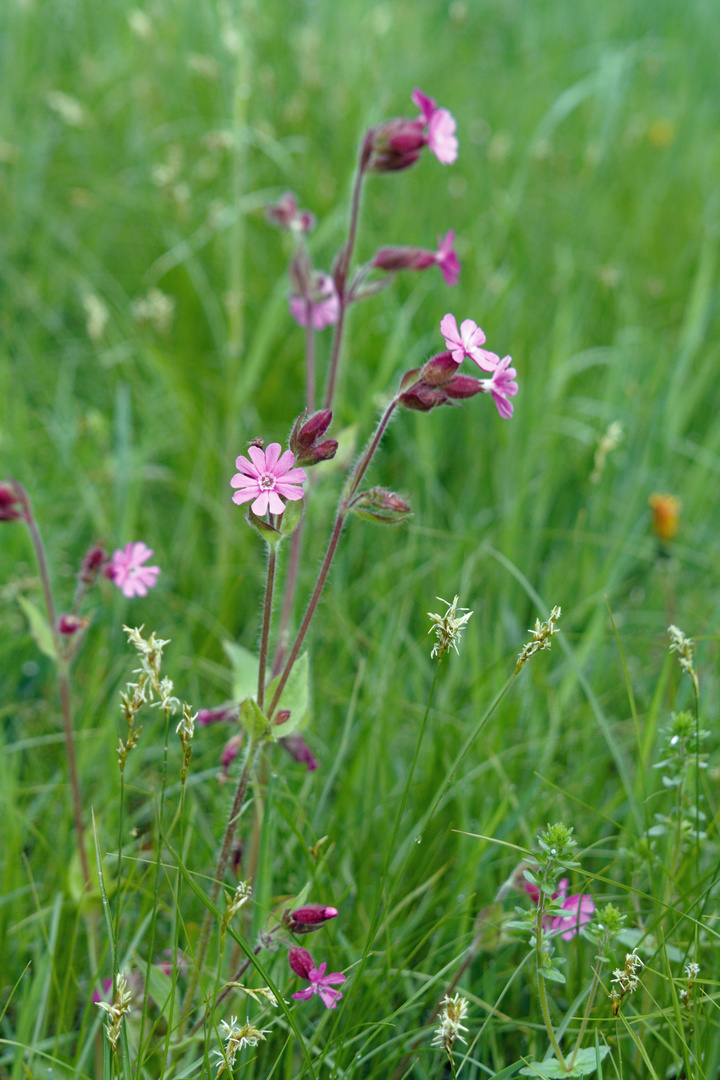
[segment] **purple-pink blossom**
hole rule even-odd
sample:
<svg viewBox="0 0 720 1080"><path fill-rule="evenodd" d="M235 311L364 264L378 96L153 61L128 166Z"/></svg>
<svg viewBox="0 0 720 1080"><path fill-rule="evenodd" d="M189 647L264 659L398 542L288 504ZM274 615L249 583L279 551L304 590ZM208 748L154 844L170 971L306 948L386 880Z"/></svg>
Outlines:
<svg viewBox="0 0 720 1080"><path fill-rule="evenodd" d="M146 566L142 565L153 555L153 550L141 541L133 543L127 543L125 547L114 551L109 562L104 569L104 573L122 592L125 597L146 596L149 589L155 587L160 570L158 566Z"/></svg>
<svg viewBox="0 0 720 1080"><path fill-rule="evenodd" d="M308 297L294 295L289 297L289 305L291 313L296 322L303 327L309 323L314 330L322 330L338 322L340 311L340 302L335 283L331 275L324 273L317 273L314 278L312 296Z"/></svg>
<svg viewBox="0 0 720 1080"><path fill-rule="evenodd" d="M471 319L465 319L461 324L459 330L454 315L447 313L441 321L440 329L445 341L446 346L455 362L460 364L465 357L469 357L482 368L487 371L493 371L497 362L497 356L481 348L487 338L481 328Z"/></svg>
<svg viewBox="0 0 720 1080"><path fill-rule="evenodd" d="M322 962L318 968L314 966L304 966L308 974L302 974L298 969L300 965L295 966L291 964L296 973L307 979L310 984L307 988L292 995L294 1000L308 1000L317 993L328 1009L334 1009L343 995L340 991L333 989L333 986L344 983L347 979L343 973L333 973L325 974L327 966L326 962ZM305 952L305 950L297 950L291 949L290 952L300 951Z"/></svg>
<svg viewBox="0 0 720 1080"><path fill-rule="evenodd" d="M230 481L232 487L238 489L232 497L234 503L241 504L252 501L251 509L254 514L262 517L269 509L272 514L282 514L286 506L282 499L293 501L302 499L304 493L301 486L306 481L306 474L303 468L293 468L295 461L293 453L288 450L283 453L279 443L271 443L264 452L259 446L250 446L248 452L250 460L242 455L238 456L235 463L239 471Z"/></svg>
<svg viewBox="0 0 720 1080"><path fill-rule="evenodd" d="M435 100L416 88L412 94L413 103L418 107L427 126L427 140L429 149L442 164L452 164L458 157L458 141L455 135L456 121L448 109L438 107Z"/></svg>
<svg viewBox="0 0 720 1080"><path fill-rule="evenodd" d="M582 926L591 921L595 911L595 902L589 894L577 894L567 895L569 881L565 878L558 883L558 897L564 897L561 907L568 912L567 916L556 916L552 918L551 931L554 935L558 934L566 941L570 941L579 931Z"/></svg>
<svg viewBox="0 0 720 1080"><path fill-rule="evenodd" d="M500 360L495 354L487 353L488 361L492 356L497 362L491 378L480 380L482 391L491 394L501 417L507 419L513 416L513 405L508 399L515 396L518 391L518 385L515 380L517 372L511 365L511 357L507 356Z"/></svg>
<svg viewBox="0 0 720 1080"><path fill-rule="evenodd" d="M460 264L457 255L453 249L455 234L453 230L449 230L444 237L438 235L438 249L435 255L435 261L440 269L446 284L453 287L458 281L460 271Z"/></svg>

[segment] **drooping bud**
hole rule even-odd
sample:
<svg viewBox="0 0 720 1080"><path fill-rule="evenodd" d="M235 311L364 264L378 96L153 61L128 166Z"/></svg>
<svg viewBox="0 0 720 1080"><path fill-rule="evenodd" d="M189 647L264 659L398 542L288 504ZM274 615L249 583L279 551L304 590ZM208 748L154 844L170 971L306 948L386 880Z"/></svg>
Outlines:
<svg viewBox="0 0 720 1080"><path fill-rule="evenodd" d="M311 749L303 737L299 734L294 733L277 740L296 762L301 763L306 765L308 771L315 771L319 764Z"/></svg>
<svg viewBox="0 0 720 1080"><path fill-rule="evenodd" d="M235 704L229 704L213 708L199 710L197 716L197 723L201 725L207 725L219 722L239 719L239 706Z"/></svg>
<svg viewBox="0 0 720 1080"><path fill-rule="evenodd" d="M337 441L333 440L318 441L324 435L332 420L332 412L327 408L314 414L307 420L305 412L296 420L289 442L290 448L295 455L296 465L309 466L334 457L338 447Z"/></svg>
<svg viewBox="0 0 720 1080"><path fill-rule="evenodd" d="M447 401L447 395L444 389L428 387L419 382L398 397L398 404L405 408L415 411L429 411Z"/></svg>
<svg viewBox="0 0 720 1080"><path fill-rule="evenodd" d="M291 968L295 974L304 979L309 979L309 973L311 969L315 968L315 964L311 956L308 951L298 946L291 946L288 951L288 961Z"/></svg>
<svg viewBox="0 0 720 1080"><path fill-rule="evenodd" d="M351 503L350 509L362 518L380 523L393 524L398 524L406 520L411 514L411 509L409 504L395 493L380 487L374 487L356 496Z"/></svg>
<svg viewBox="0 0 720 1080"><path fill-rule="evenodd" d="M0 483L0 521L11 521L20 519L24 517L23 512L19 505L20 501L13 486L5 483Z"/></svg>
<svg viewBox="0 0 720 1080"><path fill-rule="evenodd" d="M72 614L62 614L58 621L58 629L61 634L68 636L72 636L78 631L86 628L89 624L90 619L86 617L82 617Z"/></svg>
<svg viewBox="0 0 720 1080"><path fill-rule="evenodd" d="M372 130L371 152L366 166L367 170L376 172L399 171L412 166L418 159L423 148L427 142L427 135L424 131L424 121L420 119L412 119L397 117Z"/></svg>
<svg viewBox="0 0 720 1080"><path fill-rule="evenodd" d="M97 575L103 566L107 561L108 557L104 548L100 545L93 545L86 553L83 557L78 575L79 581L86 585L91 585L95 580Z"/></svg>
<svg viewBox="0 0 720 1080"><path fill-rule="evenodd" d="M277 227L286 229L303 234L307 233L315 227L315 215L308 211L299 210L297 199L293 192L287 190L281 197L276 204L271 204L265 207L266 217L269 223Z"/></svg>
<svg viewBox="0 0 720 1080"><path fill-rule="evenodd" d="M283 917L283 922L292 933L299 934L309 933L321 928L324 923L338 915L338 909L320 904L309 904L295 910L286 912Z"/></svg>

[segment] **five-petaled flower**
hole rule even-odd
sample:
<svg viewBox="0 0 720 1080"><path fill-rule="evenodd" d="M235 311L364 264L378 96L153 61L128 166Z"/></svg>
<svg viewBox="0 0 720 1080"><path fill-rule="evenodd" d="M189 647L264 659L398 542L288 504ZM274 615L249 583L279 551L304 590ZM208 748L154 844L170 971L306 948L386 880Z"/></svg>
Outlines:
<svg viewBox="0 0 720 1080"><path fill-rule="evenodd" d="M292 970L302 978L308 980L310 984L307 988L292 995L293 999L300 1000L309 1000L313 995L318 994L327 1008L334 1009L343 995L332 987L346 982L346 976L341 973L335 973L325 974L327 966L326 962L321 963L319 967L315 967L314 961L308 951L298 946L293 946L288 951L288 961Z"/></svg>
<svg viewBox="0 0 720 1080"><path fill-rule="evenodd" d="M592 897L588 894L577 894L567 895L569 882L568 878L563 878L558 882L557 891L550 897L554 901L562 898L561 908L569 914L565 916L545 916L543 921L545 931L554 936L560 935L564 941L570 941L579 931L581 927L591 921L594 914L596 905ZM523 885L524 889L537 906L540 896L539 888L525 879Z"/></svg>
<svg viewBox="0 0 720 1080"><path fill-rule="evenodd" d="M466 356L471 359L481 368L486 371L494 371L498 362L498 356L482 348L486 340L485 334L472 319L464 319L458 330L456 317L448 312L441 321L440 328L447 348L451 353L453 360L459 365Z"/></svg>
<svg viewBox="0 0 720 1080"><path fill-rule="evenodd" d="M458 158L458 141L455 135L456 121L448 109L438 107L436 101L424 93L417 87L412 94L412 101L420 110L427 127L427 143L430 150L442 164L451 164Z"/></svg>
<svg viewBox="0 0 720 1080"><path fill-rule="evenodd" d="M452 287L457 283L460 272L460 264L457 255L453 249L455 234L453 230L449 230L444 237L438 235L438 249L435 254L435 261L441 271L446 284Z"/></svg>
<svg viewBox="0 0 720 1080"><path fill-rule="evenodd" d="M511 365L512 359L509 355L501 360L493 354L487 353L486 358L490 363L490 358L494 358L497 362L492 375L489 379L480 380L483 392L490 393L501 417L508 420L513 414L513 405L508 399L515 396L518 391L518 385L515 379L517 372Z"/></svg>
<svg viewBox="0 0 720 1080"><path fill-rule="evenodd" d="M289 305L291 313L296 322L303 327L309 323L314 330L322 330L337 323L340 312L340 301L335 283L331 275L324 273L317 273L314 277L312 285L312 297L307 297L294 295L289 297Z"/></svg>
<svg viewBox="0 0 720 1080"><path fill-rule="evenodd" d="M264 452L259 446L250 446L248 450L250 460L242 455L238 456L235 463L239 471L230 481L232 487L238 489L232 497L234 503L241 504L252 501L251 509L254 514L262 517L269 509L272 514L282 514L285 508L282 499L293 501L302 499L304 493L301 486L306 480L305 469L294 467L295 458L290 450L283 452L279 443L270 443Z"/></svg>
<svg viewBox="0 0 720 1080"><path fill-rule="evenodd" d="M131 598L135 596L146 596L149 589L155 587L160 570L158 566L147 566L143 565L154 553L144 542L127 543L124 548L115 550L110 561L105 567L103 572L122 592L124 596Z"/></svg>

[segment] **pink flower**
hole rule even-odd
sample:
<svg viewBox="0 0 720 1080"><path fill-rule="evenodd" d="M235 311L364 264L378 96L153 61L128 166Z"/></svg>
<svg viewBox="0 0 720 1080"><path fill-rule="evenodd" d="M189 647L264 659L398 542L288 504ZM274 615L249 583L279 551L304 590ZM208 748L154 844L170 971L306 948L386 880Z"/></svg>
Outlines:
<svg viewBox="0 0 720 1080"><path fill-rule="evenodd" d="M313 995L318 994L327 1008L334 1009L342 997L342 993L332 988L333 985L341 984L346 981L346 976L341 973L324 974L328 965L324 962L318 968L310 967L304 977L308 979L310 983L309 987L292 995L293 999L300 1000L309 1000Z"/></svg>
<svg viewBox="0 0 720 1080"><path fill-rule="evenodd" d="M147 547L142 541L126 544L124 548L115 550L110 561L104 569L104 573L122 592L125 597L146 596L149 589L155 587L160 570L158 566L142 566L144 562L153 555L153 550Z"/></svg>
<svg viewBox="0 0 720 1080"><path fill-rule="evenodd" d="M435 255L435 261L440 269L446 284L452 287L457 283L460 272L460 264L457 256L453 249L455 238L455 232L449 229L444 238L438 235L438 249Z"/></svg>
<svg viewBox="0 0 720 1080"><path fill-rule="evenodd" d="M574 894L567 897L568 879L563 879L559 882L557 895L565 897L561 906L569 913L566 917L555 916L552 920L551 932L557 936L558 932L564 941L570 941L579 931L580 927L591 921L595 911L595 902L589 894Z"/></svg>
<svg viewBox="0 0 720 1080"><path fill-rule="evenodd" d="M458 364L467 356L485 370L492 371L496 367L497 359L495 355L481 348L486 339L485 334L472 319L464 319L458 331L456 319L452 314L448 313L441 319L440 330L444 338L447 349L451 352L453 360Z"/></svg>
<svg viewBox="0 0 720 1080"><path fill-rule="evenodd" d="M285 508L282 498L292 501L302 500L304 493L300 485L306 481L306 474L303 468L293 468L295 460L293 453L288 450L281 454L281 446L277 443L270 443L265 452L259 446L250 446L248 452L251 461L241 455L237 457L235 464L239 471L230 481L232 487L238 489L231 499L238 505L252 501L251 511L261 517L269 509L272 514L282 514Z"/></svg>
<svg viewBox="0 0 720 1080"><path fill-rule="evenodd" d="M424 120L427 125L427 137L429 149L438 159L443 164L452 164L458 157L458 141L455 135L456 121L450 112L444 108L438 108L435 100L426 95L416 87L412 94L412 99L414 103L421 111Z"/></svg>
<svg viewBox="0 0 720 1080"><path fill-rule="evenodd" d="M510 366L512 357L506 356L501 360L494 354L489 353L485 355L488 360L492 357L498 362L490 379L480 380L483 392L491 393L501 418L510 418L513 414L513 405L508 399L515 396L518 391L518 384L515 380L516 370Z"/></svg>
<svg viewBox="0 0 720 1080"><path fill-rule="evenodd" d="M309 317L310 324L314 330L322 330L338 322L340 311L340 301L334 281L330 275L323 273L318 273L315 278L312 299L301 296L290 296L289 305L292 316L300 326L307 326Z"/></svg>

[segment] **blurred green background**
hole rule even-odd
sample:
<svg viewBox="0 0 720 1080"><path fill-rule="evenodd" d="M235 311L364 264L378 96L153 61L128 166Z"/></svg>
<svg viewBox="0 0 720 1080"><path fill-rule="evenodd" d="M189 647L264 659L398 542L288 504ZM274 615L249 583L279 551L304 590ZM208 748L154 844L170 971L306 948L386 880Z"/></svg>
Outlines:
<svg viewBox="0 0 720 1080"><path fill-rule="evenodd" d="M718 525L718 242L720 238L718 91L720 20L716 3L469 0L450 3L350 0L131 3L125 0L5 0L0 11L0 190L4 223L0 240L0 449L2 468L30 489L46 539L61 610L69 604L79 557L92 541L146 540L163 572L149 599L126 602L104 581L76 676L81 771L87 799L100 811L113 799L115 693L132 668L119 625L143 623L171 641L167 670L197 708L228 696L222 638L256 647L264 554L229 497L234 458L254 436L283 441L303 402L303 337L286 310L288 239L266 225L262 208L289 186L320 221L310 241L316 265L327 270L344 235L357 142L368 125L413 111L409 93L418 85L456 115L461 155L447 168L428 155L406 173L370 177L364 190L358 256L366 260L381 243L434 246L436 234L455 229L463 274L452 291L435 271L401 277L391 290L351 310L335 427L355 426L364 442L386 393L402 373L442 347L438 323L447 310L479 322L495 352L512 354L520 386L512 421L501 421L487 397L427 415L402 414L394 422L373 467L372 479L410 497L415 515L408 527L384 530L354 520L347 529L312 635L315 714L308 736L324 766L313 778L292 764L288 784L313 803L335 761L335 803L320 802L314 837L334 828L334 871L357 896L372 878L384 793L400 791L432 674L426 613L457 593L474 612L458 657L445 663L415 795L418 813L468 728L504 680L535 616L560 603L563 648L536 660L502 707L424 859L440 859L451 825L527 842L549 814L567 814L589 844L606 814L630 812L618 762L638 790L660 714L680 683L665 661L670 620L700 639L706 723L717 721ZM6 743L4 806L23 807L16 852L53 806L65 808L61 758L42 739L60 729L50 667L35 651L15 597L38 594L35 565L23 530L5 525L0 556L4 735ZM509 869L508 856L456 837L455 892L488 900ZM226 798L211 779L225 732L201 731L195 753L197 810L217 822ZM332 474L309 506L303 588L314 580L341 480ZM652 533L648 496L668 491L682 498L680 534L662 549ZM606 595L621 633L642 719L643 756L637 751ZM590 482L597 442L613 420L625 430L598 483ZM329 351L328 331L318 341L321 371ZM147 743L143 768L148 768L162 748ZM358 706L347 720L354 685Z"/></svg>

